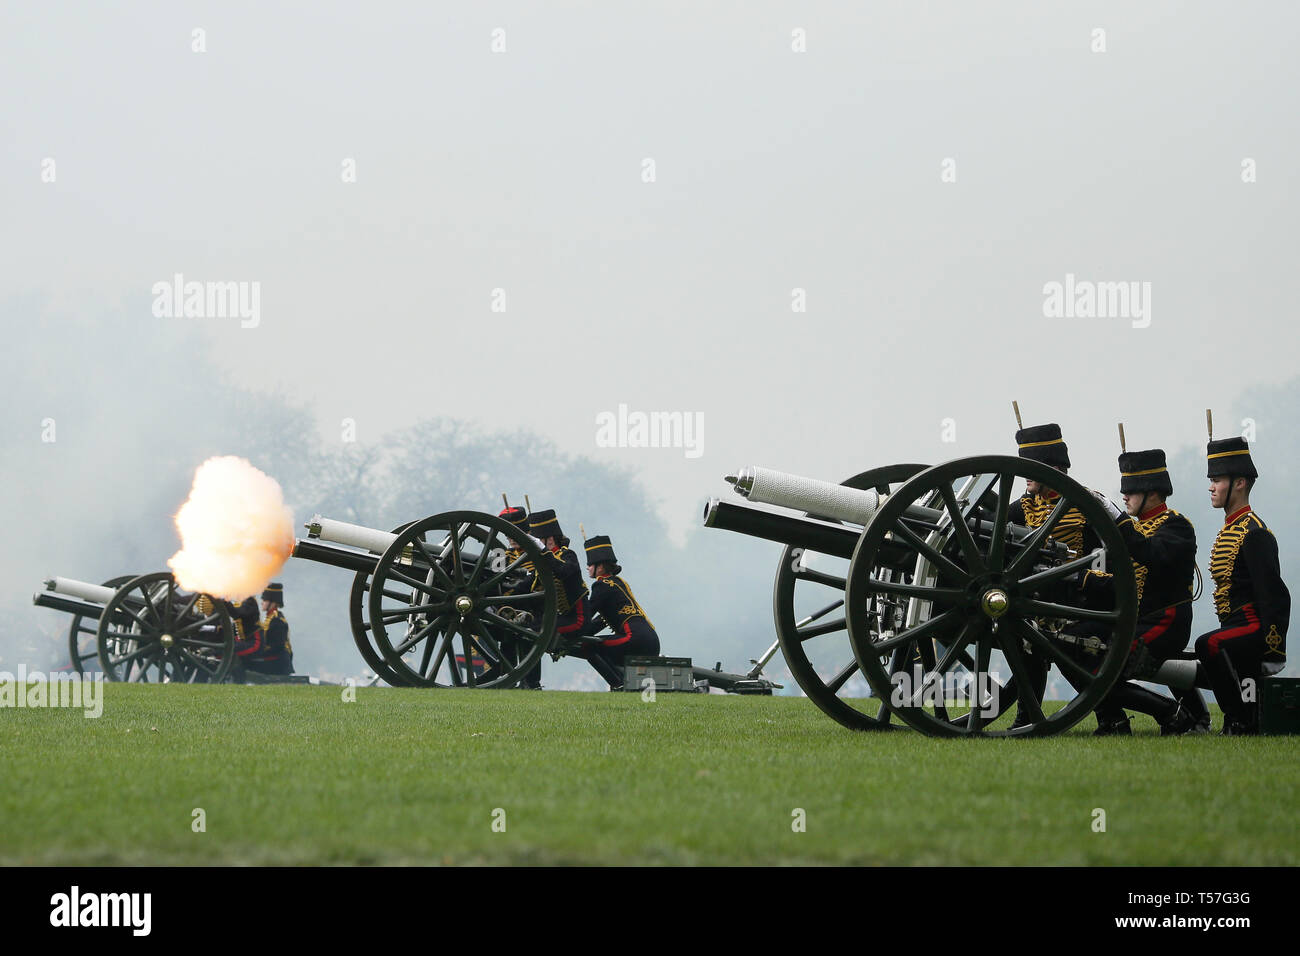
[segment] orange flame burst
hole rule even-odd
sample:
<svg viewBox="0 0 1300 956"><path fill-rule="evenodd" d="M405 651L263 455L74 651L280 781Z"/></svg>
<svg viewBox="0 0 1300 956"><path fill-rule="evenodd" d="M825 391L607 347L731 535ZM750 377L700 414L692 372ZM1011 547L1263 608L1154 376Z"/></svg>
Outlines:
<svg viewBox="0 0 1300 956"><path fill-rule="evenodd" d="M237 601L260 594L290 556L294 547L292 511L284 504L282 490L277 482L242 458L227 456L208 459L196 471L190 495L174 518L183 546L168 562L182 588Z"/></svg>

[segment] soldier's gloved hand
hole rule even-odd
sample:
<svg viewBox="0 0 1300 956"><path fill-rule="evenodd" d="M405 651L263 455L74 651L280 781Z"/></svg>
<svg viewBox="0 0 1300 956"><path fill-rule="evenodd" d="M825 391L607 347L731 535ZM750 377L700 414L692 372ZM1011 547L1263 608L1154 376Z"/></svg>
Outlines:
<svg viewBox="0 0 1300 956"><path fill-rule="evenodd" d="M1107 497L1099 491L1092 491L1093 496L1100 502L1110 516L1112 520L1117 521L1124 516L1124 512Z"/></svg>

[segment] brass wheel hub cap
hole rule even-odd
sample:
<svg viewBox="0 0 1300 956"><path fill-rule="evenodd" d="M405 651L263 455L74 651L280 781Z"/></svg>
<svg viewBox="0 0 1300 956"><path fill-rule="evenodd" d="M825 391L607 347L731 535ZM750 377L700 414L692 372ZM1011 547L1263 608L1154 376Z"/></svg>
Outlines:
<svg viewBox="0 0 1300 956"><path fill-rule="evenodd" d="M982 609L987 616L993 619L997 619L1003 616L1009 608L1009 598L1006 592L999 588L993 588L984 593L981 603Z"/></svg>

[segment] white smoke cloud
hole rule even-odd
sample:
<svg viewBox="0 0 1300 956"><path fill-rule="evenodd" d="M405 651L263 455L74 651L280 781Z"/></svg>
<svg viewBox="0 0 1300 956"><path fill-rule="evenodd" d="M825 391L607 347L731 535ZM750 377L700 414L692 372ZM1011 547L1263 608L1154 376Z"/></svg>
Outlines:
<svg viewBox="0 0 1300 956"><path fill-rule="evenodd" d="M174 519L183 546L168 562L181 587L237 601L259 594L283 566L293 549L293 515L284 502L280 484L242 458L226 456L207 459L196 471L190 495Z"/></svg>

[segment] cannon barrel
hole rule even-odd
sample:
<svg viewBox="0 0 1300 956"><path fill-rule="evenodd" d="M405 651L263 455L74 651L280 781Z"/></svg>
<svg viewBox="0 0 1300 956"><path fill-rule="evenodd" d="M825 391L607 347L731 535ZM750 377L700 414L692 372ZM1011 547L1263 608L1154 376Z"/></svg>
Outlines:
<svg viewBox="0 0 1300 956"><path fill-rule="evenodd" d="M850 560L862 533L856 528L817 519L792 516L714 498L705 505L703 518L706 527L732 531L811 551ZM884 558L893 566L901 568L908 567L915 556L901 544L885 551Z"/></svg>
<svg viewBox="0 0 1300 956"><path fill-rule="evenodd" d="M746 468L726 477L738 494L750 499L857 523L869 522L885 499L874 491L865 491L761 468ZM858 528L815 518L783 514L714 498L704 508L704 526L723 529L851 560L861 532ZM903 511L903 522L921 535L939 529L947 515L940 510L914 505ZM915 551L901 544L886 546L881 555L889 567L907 568L915 558ZM1033 533L1033 529L1013 524L1007 524L1009 554L1017 553L1024 538ZM1040 547L1045 557L1060 560L1069 556L1068 548L1059 541L1049 540ZM977 539L986 540L994 528L990 521L981 520L968 524Z"/></svg>
<svg viewBox="0 0 1300 956"><path fill-rule="evenodd" d="M68 597L76 598L89 603L101 605L107 605L112 599L115 593L115 589L74 579L55 576L45 581L45 587L47 591Z"/></svg>
<svg viewBox="0 0 1300 956"><path fill-rule="evenodd" d="M887 498L872 490L860 490L846 486L754 466L738 469L736 475L725 476L735 492L752 501L788 508L862 525L867 525ZM938 530L945 523L946 513L940 510L911 504L903 513L904 522L917 532ZM722 523L708 524L709 510L706 506L706 526L723 528L787 543L796 543L791 540ZM1014 547L1034 529L1009 523L1010 544ZM986 539L992 532L993 524L985 519L969 525L974 535ZM1061 558L1068 556L1068 549L1058 541L1049 541L1042 546L1052 557ZM764 526L770 531L776 531L776 524L768 522Z"/></svg>
<svg viewBox="0 0 1300 956"><path fill-rule="evenodd" d="M306 526L309 538L360 549L382 555L396 538L396 534L332 519L316 514Z"/></svg>
<svg viewBox="0 0 1300 956"><path fill-rule="evenodd" d="M307 539L296 539L292 556L325 564L355 572L373 573L382 555L397 538L397 534L335 520L317 514L305 526L308 532ZM427 569L428 565L421 555L409 544L404 547L400 564ZM482 551L470 551L462 547L460 553L461 562L473 564L479 560ZM441 551L445 543L429 550Z"/></svg>
<svg viewBox="0 0 1300 956"><path fill-rule="evenodd" d="M736 475L725 476L734 491L752 502L768 504L866 526L885 499L873 489L861 490L838 484L755 466L738 469ZM943 512L913 504L905 513L907 517L931 524L939 520Z"/></svg>
<svg viewBox="0 0 1300 956"><path fill-rule="evenodd" d="M705 506L703 518L706 527L732 531L847 559L851 558L861 533L857 529L816 519L796 517L712 498Z"/></svg>

